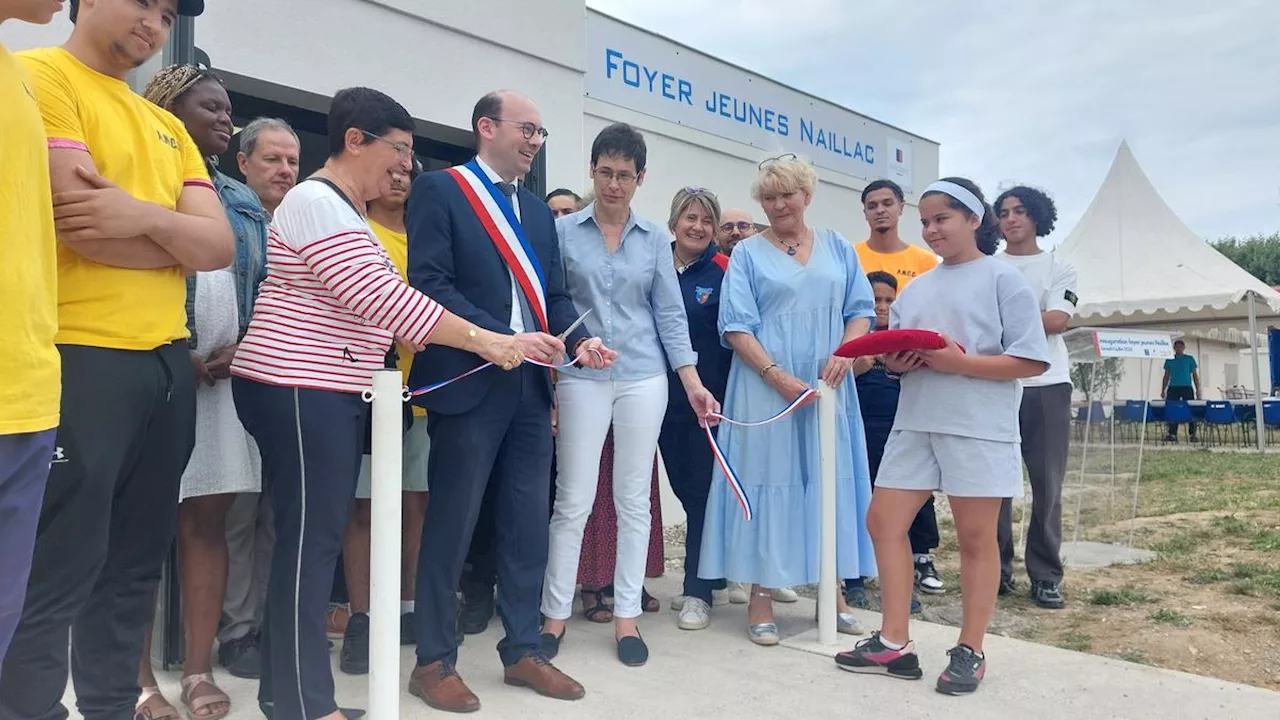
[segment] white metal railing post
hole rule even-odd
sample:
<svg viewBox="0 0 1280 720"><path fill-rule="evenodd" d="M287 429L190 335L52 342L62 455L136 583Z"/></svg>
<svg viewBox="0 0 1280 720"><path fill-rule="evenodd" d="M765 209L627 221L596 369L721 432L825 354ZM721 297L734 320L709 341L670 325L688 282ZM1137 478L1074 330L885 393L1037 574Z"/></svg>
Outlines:
<svg viewBox="0 0 1280 720"><path fill-rule="evenodd" d="M401 580L403 405L405 399L400 371L388 369L375 372L372 397L371 480L370 606L370 669L368 687L369 718L400 718L400 639L399 635Z"/></svg>
<svg viewBox="0 0 1280 720"><path fill-rule="evenodd" d="M830 646L837 644L836 594L839 580L836 576L836 481L838 445L836 441L836 419L837 391L820 380L818 396L819 445L821 476L821 523L819 588L817 602L819 643Z"/></svg>

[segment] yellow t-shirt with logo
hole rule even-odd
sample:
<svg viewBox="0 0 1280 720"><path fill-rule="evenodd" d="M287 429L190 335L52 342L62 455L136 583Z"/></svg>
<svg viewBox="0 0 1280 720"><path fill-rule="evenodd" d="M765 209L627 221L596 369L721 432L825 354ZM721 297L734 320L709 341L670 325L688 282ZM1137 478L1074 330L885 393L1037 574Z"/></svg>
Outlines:
<svg viewBox="0 0 1280 720"><path fill-rule="evenodd" d="M185 185L211 186L203 158L179 119L133 92L126 83L93 70L59 47L22 52L17 55L32 76L50 148L75 148L88 150L99 173L136 198L174 211ZM184 273L180 267L145 270L118 268L89 261L59 242L58 247L58 343L128 350L149 350L189 336L186 326Z"/></svg>
<svg viewBox="0 0 1280 720"><path fill-rule="evenodd" d="M46 136L30 79L11 53L0 44L0 138L0 246L0 435L46 431L59 425L60 381L60 357L53 343L57 329L57 268Z"/></svg>
<svg viewBox="0 0 1280 720"><path fill-rule="evenodd" d="M855 245L855 249L863 274L879 271L889 273L897 279L899 292L913 279L933 268L939 263L938 258L932 252L914 245L908 245L906 249L895 253L881 253L870 248L866 240Z"/></svg>
<svg viewBox="0 0 1280 720"><path fill-rule="evenodd" d="M407 233L392 230L370 219L368 223L402 278L407 282ZM402 346L397 348L397 366L402 372L403 381L407 384L414 355L411 349L407 349ZM413 409L414 415L418 417L425 417L427 411L415 405Z"/></svg>

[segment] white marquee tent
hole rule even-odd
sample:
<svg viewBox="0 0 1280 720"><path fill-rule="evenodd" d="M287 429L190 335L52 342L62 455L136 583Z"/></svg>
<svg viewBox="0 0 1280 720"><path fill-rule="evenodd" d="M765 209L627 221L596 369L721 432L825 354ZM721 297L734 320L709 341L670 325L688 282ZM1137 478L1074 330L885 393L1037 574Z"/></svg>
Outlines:
<svg viewBox="0 0 1280 720"><path fill-rule="evenodd" d="M1210 322L1220 326L1248 323L1249 338L1258 338L1256 318L1280 316L1280 294L1221 254L1184 224L1162 199L1137 162L1126 141L1122 142L1107 176L1087 211L1056 253L1059 258L1074 265L1078 272L1079 306L1074 324L1096 326L1158 326L1171 330L1184 323ZM1253 345L1254 388L1261 388L1257 373L1257 341ZM1261 392L1257 392L1257 413L1261 440Z"/></svg>
<svg viewBox="0 0 1280 720"><path fill-rule="evenodd" d="M1238 324L1249 317L1250 296L1254 299L1257 317L1280 316L1280 294L1226 258L1187 226L1168 207L1139 166L1127 143L1122 142L1111 168L1092 203L1056 254L1076 267L1079 274L1077 324L1112 326L1161 325L1191 321L1211 321L1217 324Z"/></svg>

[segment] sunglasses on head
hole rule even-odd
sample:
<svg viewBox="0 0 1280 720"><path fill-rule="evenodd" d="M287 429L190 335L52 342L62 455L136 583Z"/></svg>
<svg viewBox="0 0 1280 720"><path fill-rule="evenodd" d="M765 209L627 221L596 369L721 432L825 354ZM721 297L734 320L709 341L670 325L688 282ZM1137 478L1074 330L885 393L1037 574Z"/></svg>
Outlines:
<svg viewBox="0 0 1280 720"><path fill-rule="evenodd" d="M774 164L787 161L795 160L799 157L793 153L787 153L774 157L765 159L758 164L758 169L763 169Z"/></svg>

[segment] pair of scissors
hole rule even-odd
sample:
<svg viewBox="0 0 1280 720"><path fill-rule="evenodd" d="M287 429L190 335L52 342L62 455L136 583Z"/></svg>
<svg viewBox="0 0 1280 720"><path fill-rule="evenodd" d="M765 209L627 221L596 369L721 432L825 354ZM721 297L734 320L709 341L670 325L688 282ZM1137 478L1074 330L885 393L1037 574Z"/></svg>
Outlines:
<svg viewBox="0 0 1280 720"><path fill-rule="evenodd" d="M594 308L590 308L583 313L564 331L556 337L561 341L565 341L570 334L579 327L592 312Z"/></svg>

